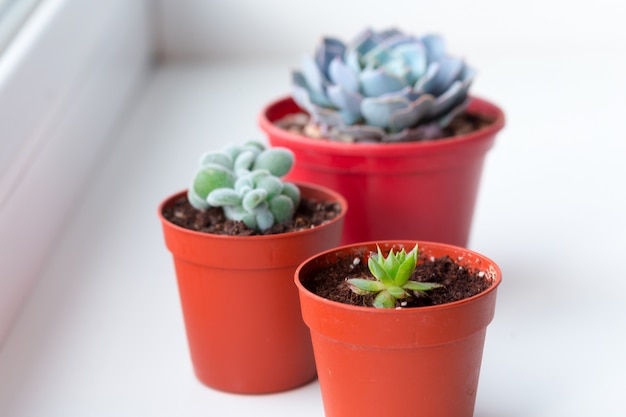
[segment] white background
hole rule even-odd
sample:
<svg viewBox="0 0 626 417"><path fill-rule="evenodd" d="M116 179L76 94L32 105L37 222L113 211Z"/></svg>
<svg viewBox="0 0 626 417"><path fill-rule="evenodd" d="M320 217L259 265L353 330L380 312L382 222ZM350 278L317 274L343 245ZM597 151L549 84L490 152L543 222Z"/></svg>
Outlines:
<svg viewBox="0 0 626 417"><path fill-rule="evenodd" d="M626 382L626 318L624 256L626 245L626 197L624 189L626 145L624 122L626 109L626 30L621 24L625 6L607 1L565 3L560 1L498 2L316 1L148 1L159 60L134 104L110 140L110 149L88 182L88 187L57 244L0 355L0 416L323 416L317 382L287 393L264 396L226 395L201 386L191 373L170 256L163 245L155 206L168 195L187 186L199 153L227 142L263 137L255 122L260 108L268 101L288 92L289 69L299 65L299 55L312 52L321 33L348 38L365 25L382 28L394 25L417 34L435 30L445 34L451 51L463 56L479 71L472 91L503 106L508 122L487 158L469 247L499 262L504 274L494 321L488 329L475 417L522 417L623 416L626 411L622 393Z"/></svg>

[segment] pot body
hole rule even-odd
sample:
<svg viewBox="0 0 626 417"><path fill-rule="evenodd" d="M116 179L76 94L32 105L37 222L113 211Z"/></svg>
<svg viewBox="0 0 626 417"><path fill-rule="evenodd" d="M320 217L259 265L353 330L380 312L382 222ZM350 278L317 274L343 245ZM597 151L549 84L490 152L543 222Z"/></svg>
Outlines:
<svg viewBox="0 0 626 417"><path fill-rule="evenodd" d="M293 283L293 275L296 268L305 258L339 244L347 206L344 198L331 190L317 186L299 185L303 197L326 201L338 201L343 207L342 213L330 222L311 229L286 234L241 237L223 236L196 232L176 226L162 216L163 209L185 194L184 190L161 203L158 212L162 226L166 245L173 257L189 348L194 371L198 379L207 386L226 392L253 394L276 392L298 387L314 379L316 372L309 333L301 318L297 290Z"/></svg>
<svg viewBox="0 0 626 417"><path fill-rule="evenodd" d="M494 120L490 126L463 136L427 142L413 142L389 144L343 143L333 141L312 139L277 127L273 123L286 115L303 111L289 98L283 98L268 105L260 114L259 123L272 146L282 146L291 149L295 155L295 166L285 179L315 183L334 189L343 195L351 206L344 227L343 244L383 239L415 239L442 242L463 246L467 246L485 155L494 143L496 134L504 125L504 114L497 106L479 98L472 98L467 112L486 115Z"/></svg>
<svg viewBox="0 0 626 417"><path fill-rule="evenodd" d="M474 409L486 330L494 315L497 287L501 280L501 271L495 263L482 255L456 246L426 242L404 241L383 241L378 243L384 251L405 247L408 251L418 242L420 252L437 257L448 255L460 263L482 270L493 283L486 291L468 299L444 305L396 310L352 306L327 300L312 293L306 287L307 281L313 272L321 270L336 261L337 257L376 250L376 243L372 242L349 245L326 251L306 260L296 271L295 280L299 290L302 313L305 322L310 329L326 417L372 417L376 416L413 417L472 417Z"/></svg>

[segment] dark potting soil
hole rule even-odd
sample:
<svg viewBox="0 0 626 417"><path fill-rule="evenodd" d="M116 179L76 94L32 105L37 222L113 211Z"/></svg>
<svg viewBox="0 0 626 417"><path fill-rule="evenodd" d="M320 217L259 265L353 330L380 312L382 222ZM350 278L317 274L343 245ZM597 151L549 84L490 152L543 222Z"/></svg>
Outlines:
<svg viewBox="0 0 626 417"><path fill-rule="evenodd" d="M215 234L235 236L242 236L261 235L285 233L315 227L333 219L341 212L341 204L334 202L321 202L302 198L292 220L274 225L262 233L248 227L243 222L226 219L221 208L212 207L205 210L199 210L190 205L185 195L163 210L163 216L172 223L184 228L200 232Z"/></svg>
<svg viewBox="0 0 626 417"><path fill-rule="evenodd" d="M437 305L462 300L473 296L488 289L492 284L482 271L466 269L448 256L437 258L430 258L420 255L417 267L410 279L422 282L440 283L443 287L422 292L412 297L397 301L396 308L402 308L419 307ZM354 256L338 258L336 263L328 267L316 274L312 274L303 285L312 292L326 299L351 305L371 307L374 299L372 295L357 295L351 290L346 282L347 278L361 278L374 279L369 270L367 264L368 253L364 253Z"/></svg>

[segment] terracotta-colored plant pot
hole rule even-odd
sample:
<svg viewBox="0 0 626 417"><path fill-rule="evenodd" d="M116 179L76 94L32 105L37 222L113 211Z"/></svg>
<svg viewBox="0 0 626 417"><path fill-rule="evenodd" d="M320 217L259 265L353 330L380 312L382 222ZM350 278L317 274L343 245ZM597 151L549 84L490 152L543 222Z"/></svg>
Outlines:
<svg viewBox="0 0 626 417"><path fill-rule="evenodd" d="M205 385L226 392L256 394L284 391L304 384L314 379L316 375L309 333L301 318L297 290L293 283L293 275L297 266L305 259L321 251L335 246L339 243L347 207L345 199L337 193L322 187L298 183L303 198L339 202L343 209L340 215L328 223L307 230L273 235L238 237L200 233L176 226L163 217L163 209L186 193L185 191L173 195L160 204L158 211L162 226L166 245L173 256L191 358L196 376Z"/></svg>
<svg viewBox="0 0 626 417"><path fill-rule="evenodd" d="M293 181L301 181L319 184L336 190L346 198L350 206L344 229L342 244L383 239L414 239L449 243L461 246L467 245L485 155L492 146L497 132L504 126L504 114L497 106L479 98L473 98L468 109L469 113L482 114L494 120L489 126L467 135L437 141L388 144L355 144L313 139L277 127L274 123L286 115L303 111L289 98L283 98L269 104L259 115L259 125L266 134L271 145L287 147L295 153L295 166L286 178Z"/></svg>
<svg viewBox="0 0 626 417"><path fill-rule="evenodd" d="M305 322L310 329L326 417L376 417L383 416L406 417L472 417L474 408L486 329L494 316L497 286L501 283L501 271L495 263L482 255L456 246L419 241L419 251L437 258L447 254L461 264L483 271L494 282L486 291L465 300L436 306L401 309L377 309L373 307L358 307L327 300L310 292L306 287L312 272L322 270L335 262L340 257L376 250L376 243L372 242L354 244L329 250L311 257L298 267L294 279L299 290L302 313ZM384 253L390 248L412 248L417 241L384 241L379 243Z"/></svg>

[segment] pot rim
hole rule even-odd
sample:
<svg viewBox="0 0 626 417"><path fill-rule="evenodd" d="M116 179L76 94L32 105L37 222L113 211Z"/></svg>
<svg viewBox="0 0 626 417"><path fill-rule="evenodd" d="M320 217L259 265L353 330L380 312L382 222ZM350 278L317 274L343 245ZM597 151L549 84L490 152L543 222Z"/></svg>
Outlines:
<svg viewBox="0 0 626 417"><path fill-rule="evenodd" d="M463 247L445 243L415 240L391 239L387 240L360 242L343 245L321 252L308 258L298 266L294 275L294 281L300 292L319 303L335 308L362 314L382 314L393 315L402 314L407 315L425 313L434 311L458 308L484 297L495 291L501 283L502 275L500 267L491 259L479 253ZM429 306L395 309L385 309L352 305L330 300L314 293L305 287L300 280L300 273L305 266L316 259L321 258L329 254L348 250L365 249L374 245L397 246L412 247L417 243L420 249L426 247L448 248L450 252L461 251L482 261L489 269L486 273L491 277L492 285L485 290L471 297L448 303Z"/></svg>
<svg viewBox="0 0 626 417"><path fill-rule="evenodd" d="M387 143L383 144L375 143L349 143L325 140L315 140L306 136L284 130L273 123L275 119L271 119L267 116L278 106L297 106L290 96L282 96L272 101L264 107L258 117L258 123L261 129L271 135L278 136L296 146L313 149L317 151L338 154L344 154L375 155L381 157L393 157L404 152L415 151L417 147L424 150L429 149L433 150L449 148L494 137L505 125L505 114L499 106L485 99L475 96L470 96L469 113L488 115L494 118L494 122L479 130L474 131L469 134L429 141L417 142Z"/></svg>
<svg viewBox="0 0 626 417"><path fill-rule="evenodd" d="M225 240L232 241L242 240L249 241L254 241L275 240L283 238L289 238L298 235L302 235L314 233L316 229L330 225L340 221L340 219L345 218L348 208L347 200L339 193L327 187L322 186L310 183L293 181L301 190L314 191L323 193L332 197L325 201L337 201L342 208L341 212L334 218L322 224L312 228L289 232L265 235L237 236L224 235L201 232L185 228L177 225L171 222L163 216L163 211L166 206L176 199L187 193L188 189L184 189L170 195L160 202L157 209L158 216L162 223L173 229L186 234Z"/></svg>

